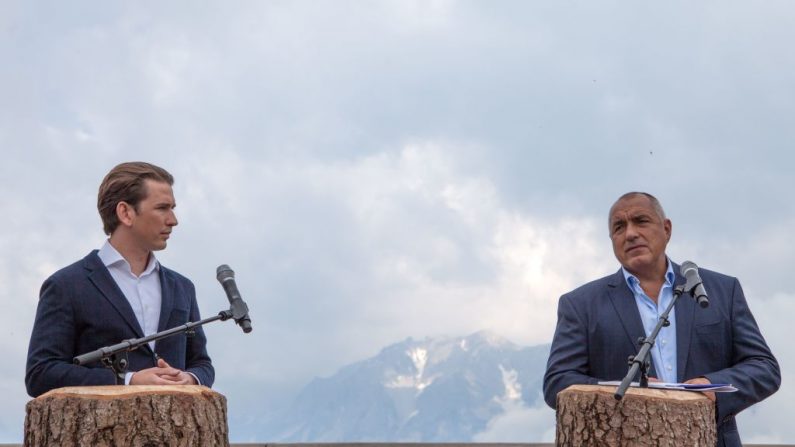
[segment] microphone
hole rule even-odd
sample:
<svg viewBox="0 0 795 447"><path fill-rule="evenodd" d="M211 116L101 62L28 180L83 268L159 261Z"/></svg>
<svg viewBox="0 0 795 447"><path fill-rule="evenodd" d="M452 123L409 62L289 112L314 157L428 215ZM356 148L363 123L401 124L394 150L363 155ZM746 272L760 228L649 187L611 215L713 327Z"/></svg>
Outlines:
<svg viewBox="0 0 795 447"><path fill-rule="evenodd" d="M248 308L246 304L242 299L235 282L234 276L234 272L229 266L224 264L217 267L217 278L223 287L231 306L232 317L245 333L252 332L251 321L248 312Z"/></svg>
<svg viewBox="0 0 795 447"><path fill-rule="evenodd" d="M680 271L681 275L685 277L687 282L686 283L685 288L696 300L700 306L700 307L705 308L709 306L709 300L698 272L698 268L696 264L690 261L686 261L682 263Z"/></svg>

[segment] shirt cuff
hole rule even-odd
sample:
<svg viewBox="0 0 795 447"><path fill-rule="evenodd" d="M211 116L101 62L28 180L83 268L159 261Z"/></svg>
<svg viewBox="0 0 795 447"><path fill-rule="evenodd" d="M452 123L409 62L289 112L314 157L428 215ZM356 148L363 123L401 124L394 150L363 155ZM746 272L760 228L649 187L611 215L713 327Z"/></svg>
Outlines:
<svg viewBox="0 0 795 447"><path fill-rule="evenodd" d="M194 374L186 371L186 373L191 375L192 376L193 376L196 381L197 385L202 385L202 384L198 377Z"/></svg>

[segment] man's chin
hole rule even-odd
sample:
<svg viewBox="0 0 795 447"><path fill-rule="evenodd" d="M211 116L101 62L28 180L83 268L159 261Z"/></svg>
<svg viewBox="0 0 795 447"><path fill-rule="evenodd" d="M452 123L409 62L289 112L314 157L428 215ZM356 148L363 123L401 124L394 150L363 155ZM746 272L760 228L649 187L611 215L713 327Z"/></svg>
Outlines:
<svg viewBox="0 0 795 447"><path fill-rule="evenodd" d="M636 274L642 272L653 270L655 267L655 261L646 256L638 256L640 257L635 257L629 260L624 264L624 268L629 271Z"/></svg>

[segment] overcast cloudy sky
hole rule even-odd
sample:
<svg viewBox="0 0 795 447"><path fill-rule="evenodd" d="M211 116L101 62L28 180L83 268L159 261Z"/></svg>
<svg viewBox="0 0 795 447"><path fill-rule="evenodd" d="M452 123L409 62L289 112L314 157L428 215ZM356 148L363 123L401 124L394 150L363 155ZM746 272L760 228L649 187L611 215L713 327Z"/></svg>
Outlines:
<svg viewBox="0 0 795 447"><path fill-rule="evenodd" d="M558 296L573 287L618 269L607 238L606 211L617 196L629 190L645 190L659 196L674 224L670 256L739 277L765 336L783 366L783 386L777 395L745 412L739 419L745 442L795 442L790 412L795 396L795 357L790 330L795 309L793 270L795 99L795 3L788 1L622 2L397 0L393 1L83 2L0 1L0 313L0 395L0 442L21 442L25 402L24 363L40 285L47 276L103 244L103 234L95 206L97 188L104 174L119 161L147 160L173 172L180 224L159 260L195 280L203 315L212 315L227 305L215 276L216 265L229 264L250 307L255 332L245 336L233 324L217 323L207 328L217 372L216 388L228 397L232 441L238 427L280 404L292 390L408 336L461 335L488 328L524 346L550 342ZM541 440L552 410L523 409L493 424L518 441Z"/></svg>

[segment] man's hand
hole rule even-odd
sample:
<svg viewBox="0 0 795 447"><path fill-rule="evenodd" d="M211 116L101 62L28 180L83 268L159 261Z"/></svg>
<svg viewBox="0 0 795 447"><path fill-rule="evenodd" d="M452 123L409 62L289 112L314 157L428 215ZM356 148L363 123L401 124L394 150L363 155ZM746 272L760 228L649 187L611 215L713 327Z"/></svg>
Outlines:
<svg viewBox="0 0 795 447"><path fill-rule="evenodd" d="M709 380L703 377L698 377L686 381L683 383L692 384L712 384ZM716 397L715 392L704 391L706 392L702 392L705 396L713 402L716 402Z"/></svg>
<svg viewBox="0 0 795 447"><path fill-rule="evenodd" d="M130 380L130 385L196 385L195 379L192 375L178 369L171 367L164 359L158 359L158 363L156 367L145 369L134 373Z"/></svg>

